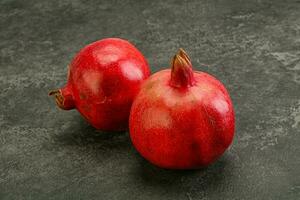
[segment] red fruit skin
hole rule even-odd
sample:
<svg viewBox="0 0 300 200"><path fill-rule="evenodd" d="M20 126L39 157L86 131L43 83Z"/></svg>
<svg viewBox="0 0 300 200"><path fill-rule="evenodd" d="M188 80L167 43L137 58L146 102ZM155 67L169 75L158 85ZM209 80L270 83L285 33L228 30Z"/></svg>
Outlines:
<svg viewBox="0 0 300 200"><path fill-rule="evenodd" d="M152 75L143 85L132 106L129 120L130 128L130 136L133 144L139 153L146 159L155 165L163 168L174 169L194 169L204 167L213 162L222 155L232 142L234 134L235 123L233 106L226 88L219 81L209 74L202 72L193 72L193 83L190 87L176 88L170 84L171 70L163 70Z"/></svg>
<svg viewBox="0 0 300 200"><path fill-rule="evenodd" d="M150 72L147 61L137 48L128 42L124 40L116 38L107 38L90 44L85 47L75 56L70 65L68 77L68 81L65 87L49 94L55 94L57 103L60 108L67 110L76 108L87 121L97 129L108 131L118 131L128 129L128 119L130 110L133 100L140 89L141 83L150 76Z"/></svg>

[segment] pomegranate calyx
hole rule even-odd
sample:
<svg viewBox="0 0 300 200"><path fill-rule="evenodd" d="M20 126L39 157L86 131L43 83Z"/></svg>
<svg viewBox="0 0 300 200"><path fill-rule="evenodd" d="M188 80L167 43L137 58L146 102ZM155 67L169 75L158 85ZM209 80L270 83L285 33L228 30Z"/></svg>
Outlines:
<svg viewBox="0 0 300 200"><path fill-rule="evenodd" d="M73 98L71 94L70 95L68 91L66 91L66 88L62 88L64 89L58 89L52 90L47 94L50 96L54 96L55 98L56 103L58 107L64 110L70 110L74 108L75 108L75 106Z"/></svg>
<svg viewBox="0 0 300 200"><path fill-rule="evenodd" d="M171 61L171 76L170 85L177 88L186 88L194 85L195 81L193 73L192 64L190 59L186 52L182 49L180 48L177 54L175 55Z"/></svg>

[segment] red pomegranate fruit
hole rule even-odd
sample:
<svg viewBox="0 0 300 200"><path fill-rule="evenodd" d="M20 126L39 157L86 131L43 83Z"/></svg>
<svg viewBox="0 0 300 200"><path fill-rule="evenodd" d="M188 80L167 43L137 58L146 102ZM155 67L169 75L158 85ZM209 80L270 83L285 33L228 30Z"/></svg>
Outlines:
<svg viewBox="0 0 300 200"><path fill-rule="evenodd" d="M49 95L55 95L57 105L64 110L68 110L76 108L91 125L98 129L108 131L120 131L128 128L128 121L130 109L134 98L139 91L142 82L151 74L146 60L139 50L130 43L122 39L114 38L107 38L90 44L83 48L75 57L72 61L69 67L68 80L67 84L61 89L51 91Z"/></svg>
<svg viewBox="0 0 300 200"><path fill-rule="evenodd" d="M207 166L221 156L231 143L234 135L235 122L233 106L228 93L222 83L212 76L206 73L192 70L192 65L189 57L181 48L171 61L171 70L163 70L156 73L144 82L140 91L135 99L131 109L129 124L130 130L130 136L133 144L139 153L146 159L155 165L163 168L176 169L193 169Z"/></svg>

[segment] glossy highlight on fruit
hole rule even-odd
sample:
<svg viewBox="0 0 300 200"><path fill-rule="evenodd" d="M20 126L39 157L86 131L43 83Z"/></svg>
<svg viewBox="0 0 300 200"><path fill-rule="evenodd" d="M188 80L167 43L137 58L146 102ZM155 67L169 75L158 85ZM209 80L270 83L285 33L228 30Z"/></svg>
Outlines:
<svg viewBox="0 0 300 200"><path fill-rule="evenodd" d="M229 95L226 89L222 83L212 76L206 73L192 70L192 65L189 57L181 48L171 61L171 69L163 70L156 73L151 76L144 83L132 106L131 110L129 123L130 129L130 136L133 144L139 153L146 159L155 165L163 168L174 169L192 169L204 167L213 162L222 155L232 142L234 134L235 123L233 106Z"/></svg>
<svg viewBox="0 0 300 200"><path fill-rule="evenodd" d="M55 96L56 102L61 109L68 110L76 108L89 123L98 129L108 131L116 131L128 129L128 119L130 110L133 100L140 89L141 83L151 74L146 60L139 50L134 47L131 43L122 39L114 38L107 38L90 44L83 48L73 59L69 67L68 80L67 84L61 89L51 91L49 94Z"/></svg>

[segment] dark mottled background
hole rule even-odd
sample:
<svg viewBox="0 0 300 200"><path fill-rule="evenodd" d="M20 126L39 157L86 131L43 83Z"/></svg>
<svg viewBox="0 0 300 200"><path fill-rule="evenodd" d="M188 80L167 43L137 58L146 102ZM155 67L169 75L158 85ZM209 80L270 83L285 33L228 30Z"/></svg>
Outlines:
<svg viewBox="0 0 300 200"><path fill-rule="evenodd" d="M0 7L0 163L0 199L152 199L203 199L300 199L300 61L300 0L269 0L169 1L140 1L52 0L0 0ZM123 37L134 43L147 57L153 72L168 67L170 57L181 47L185 48L191 57L195 68L215 75L227 86L235 106L236 116L236 135L233 145L220 160L206 169L193 171L173 171L156 168L141 158L132 147L127 133L108 133L98 132L86 123L76 111L64 112L56 107L53 100L47 96L49 90L63 85L66 81L67 65L76 52L86 44L105 37Z"/></svg>

